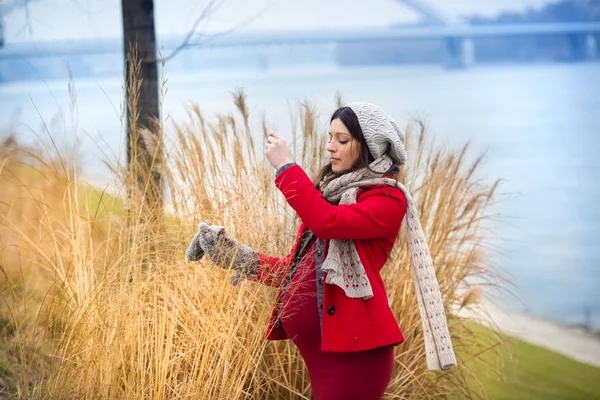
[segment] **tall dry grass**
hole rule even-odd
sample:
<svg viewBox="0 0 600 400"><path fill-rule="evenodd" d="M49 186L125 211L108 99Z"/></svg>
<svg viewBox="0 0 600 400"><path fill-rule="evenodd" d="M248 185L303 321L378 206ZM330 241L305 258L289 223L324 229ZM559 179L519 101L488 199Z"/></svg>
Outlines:
<svg viewBox="0 0 600 400"><path fill-rule="evenodd" d="M261 156L268 127L263 118L262 133L252 132L247 102L242 91L234 92L235 114L206 116L197 105L190 108L188 120L173 124L174 137L166 141L161 123L131 144L160 165L168 188L168 207L146 201L151 184L139 185L144 171L115 166L115 179L123 183L121 192L109 194L81 182L74 167L40 155L39 149L23 149L5 142L0 153L0 184L3 194L0 204L0 286L1 356L12 366L0 384L20 397L70 399L91 398L310 399L309 379L297 350L289 341L265 342L265 332L276 291L248 281L231 288L227 274L206 260L196 263L184 262L184 252L199 220L225 226L236 239L264 253L283 256L289 251L300 223L273 184L274 172ZM475 337L466 322L455 316L453 306L466 307L478 300L478 289L467 290L475 277L480 285L500 285L503 281L489 266L484 221L497 187L475 177L482 158L467 163L468 145L455 151L428 141L424 125L414 122L407 132L407 148L410 162L398 176L415 197L436 267L454 345L459 361L458 368L448 373L431 373L426 370L424 344L405 234L401 234L383 274L391 304L407 341L396 348L396 366L385 398L438 398L450 395L466 398L475 396L467 381L471 376L469 361L497 347L501 339ZM313 178L324 159L326 134L316 109L304 103L292 117L293 149L297 159Z"/></svg>

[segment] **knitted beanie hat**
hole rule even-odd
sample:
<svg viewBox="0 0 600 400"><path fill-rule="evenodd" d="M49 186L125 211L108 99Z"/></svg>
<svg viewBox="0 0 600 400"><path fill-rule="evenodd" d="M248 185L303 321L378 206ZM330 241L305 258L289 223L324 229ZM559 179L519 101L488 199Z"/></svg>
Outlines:
<svg viewBox="0 0 600 400"><path fill-rule="evenodd" d="M380 108L373 104L365 102L353 102L345 105L353 110L357 117L371 155L376 159L387 153L390 158L399 166L404 164L407 159L406 153L404 148L405 142L404 134L395 122Z"/></svg>

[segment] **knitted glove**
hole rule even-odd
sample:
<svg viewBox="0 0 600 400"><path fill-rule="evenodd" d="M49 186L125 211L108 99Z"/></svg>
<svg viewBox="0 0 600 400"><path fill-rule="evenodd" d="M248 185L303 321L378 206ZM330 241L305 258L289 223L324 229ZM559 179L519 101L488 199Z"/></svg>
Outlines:
<svg viewBox="0 0 600 400"><path fill-rule="evenodd" d="M200 236L200 232L197 232L193 238L186 252L186 259L189 261L200 261L205 253L200 244L199 240Z"/></svg>
<svg viewBox="0 0 600 400"><path fill-rule="evenodd" d="M205 222L201 222L198 227L198 232L194 237L186 253L187 259L191 261L198 261L206 253L213 263L221 268L234 270L238 273L230 278L230 284L236 285L247 276L256 274L258 267L258 256L256 252L246 245L241 244L230 236L222 226L209 225Z"/></svg>

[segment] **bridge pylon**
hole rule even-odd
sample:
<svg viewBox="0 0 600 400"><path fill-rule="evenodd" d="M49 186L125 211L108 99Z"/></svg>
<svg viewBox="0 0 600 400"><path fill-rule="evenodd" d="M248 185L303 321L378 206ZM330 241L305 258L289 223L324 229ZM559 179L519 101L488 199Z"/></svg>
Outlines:
<svg viewBox="0 0 600 400"><path fill-rule="evenodd" d="M446 66L452 69L467 68L475 63L475 51L474 40L469 37L450 37L445 39L446 58ZM469 24L463 18L457 15L450 15L429 4L426 0L396 0L399 2L419 13L425 20L431 24L439 26L461 27Z"/></svg>
<svg viewBox="0 0 600 400"><path fill-rule="evenodd" d="M463 37L452 37L446 39L446 66L451 69L460 69L469 67L475 63L475 50L473 38Z"/></svg>
<svg viewBox="0 0 600 400"><path fill-rule="evenodd" d="M592 60L597 57L598 47L596 36L592 33L576 33L568 35L568 48L569 52L568 57L568 61L581 61Z"/></svg>

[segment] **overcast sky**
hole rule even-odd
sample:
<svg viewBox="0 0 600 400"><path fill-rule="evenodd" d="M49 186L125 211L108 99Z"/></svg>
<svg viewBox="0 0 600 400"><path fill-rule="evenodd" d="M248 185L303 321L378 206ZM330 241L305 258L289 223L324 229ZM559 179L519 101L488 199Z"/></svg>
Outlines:
<svg viewBox="0 0 600 400"><path fill-rule="evenodd" d="M418 21L421 16L398 0L223 0L219 10L210 16L209 23L201 25L201 30L211 32L227 29L236 26L241 30L334 28L341 27L381 27L396 23L408 23ZM13 11L5 17L5 39L7 43L14 42L102 37L117 37L121 35L121 19L120 0L38 0L29 7L28 15L24 10ZM422 0L452 19L474 14L492 16L504 11L520 11L541 6L553 0ZM187 32L208 1L172 0L154 0L157 29L158 34L182 34Z"/></svg>

